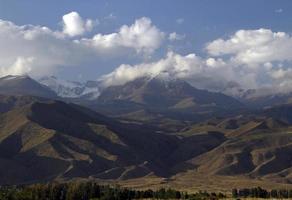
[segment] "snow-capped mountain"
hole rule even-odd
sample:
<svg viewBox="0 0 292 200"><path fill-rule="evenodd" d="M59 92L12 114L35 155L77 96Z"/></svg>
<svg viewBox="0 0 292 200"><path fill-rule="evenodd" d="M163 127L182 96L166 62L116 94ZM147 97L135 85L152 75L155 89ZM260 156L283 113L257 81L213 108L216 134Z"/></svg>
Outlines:
<svg viewBox="0 0 292 200"><path fill-rule="evenodd" d="M210 92L206 90L198 89L192 86L187 82L183 80L177 79L164 79L159 76L157 77L144 77L138 78L123 85L116 86L112 86L104 89L101 93L99 97L99 102L105 103L117 101L123 101L134 102L138 104L153 108L175 108L175 109L183 107L184 109L188 108L201 107L205 109L206 107L219 108L230 108L235 107L239 108L242 106L240 102L233 98L226 95L220 93Z"/></svg>
<svg viewBox="0 0 292 200"><path fill-rule="evenodd" d="M49 76L39 79L38 81L42 84L48 87L56 93L59 97L68 98L77 98L96 99L99 95L100 94L99 87L99 83L96 81L88 81L84 83L79 82L75 81L69 81L58 79L57 77L53 76Z"/></svg>

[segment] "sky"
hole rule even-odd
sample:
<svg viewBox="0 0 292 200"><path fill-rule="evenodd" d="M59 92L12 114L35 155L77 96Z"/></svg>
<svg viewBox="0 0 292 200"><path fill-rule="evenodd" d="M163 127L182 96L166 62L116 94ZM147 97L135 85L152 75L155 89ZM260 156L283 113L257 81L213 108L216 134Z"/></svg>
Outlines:
<svg viewBox="0 0 292 200"><path fill-rule="evenodd" d="M290 92L292 88L292 54L290 55L292 48L292 1L288 0L273 1L269 0L163 0L97 0L52 0L48 1L30 0L0 0L0 76L28 74L34 77L54 75L63 79L76 80L100 80L106 85L118 85L145 75L180 78L188 81L199 88L220 91L228 89L230 93L238 87L245 89L260 89L266 92L275 91Z"/></svg>

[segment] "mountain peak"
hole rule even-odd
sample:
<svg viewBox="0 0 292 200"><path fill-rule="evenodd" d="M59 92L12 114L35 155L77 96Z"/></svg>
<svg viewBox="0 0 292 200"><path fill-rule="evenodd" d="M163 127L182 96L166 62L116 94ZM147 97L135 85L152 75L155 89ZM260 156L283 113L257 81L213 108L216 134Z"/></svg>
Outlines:
<svg viewBox="0 0 292 200"><path fill-rule="evenodd" d="M151 107L170 107L174 106L180 102L187 99L194 101L196 105L212 105L223 106L227 107L236 105L238 106L241 104L236 100L223 94L210 92L209 91L197 89L195 88L185 81L178 79L165 79L160 76L155 77L142 77L126 83L126 84L119 86L112 86L107 88L103 90L99 98L100 102L109 102L117 100L124 100L147 105Z"/></svg>
<svg viewBox="0 0 292 200"><path fill-rule="evenodd" d="M51 98L55 98L56 94L48 88L45 86L39 83L27 75L10 75L0 78L0 92L1 94L10 95L29 95L42 97Z"/></svg>

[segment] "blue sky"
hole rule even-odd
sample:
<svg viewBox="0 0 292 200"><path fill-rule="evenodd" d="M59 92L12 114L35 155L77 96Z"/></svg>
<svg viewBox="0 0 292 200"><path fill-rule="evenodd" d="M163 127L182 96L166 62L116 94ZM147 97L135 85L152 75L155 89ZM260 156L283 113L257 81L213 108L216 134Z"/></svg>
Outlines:
<svg viewBox="0 0 292 200"><path fill-rule="evenodd" d="M0 19L6 22L11 22L20 29L25 31L36 32L37 27L44 26L51 31L50 35L41 31L45 36L32 39L33 44L28 44L27 39L20 41L22 50L19 55L11 51L11 59L1 64L3 68L2 74L13 73L30 73L40 76L46 74L54 74L66 79L97 79L105 74L109 74L105 78L110 78L112 82L116 80L119 84L124 77L117 77L117 69L126 73L125 77L137 77L135 68L145 72L152 67L156 74L159 67L159 61L169 59L177 60L180 55L183 62L194 55L191 64L198 65L197 69L208 62L215 66L235 65L238 67L230 69L229 81L235 81L241 72L248 77L253 84L249 85L242 80L238 82L245 87L262 87L263 83L280 84L276 77L290 69L290 57L282 54L288 48L278 32L284 32L289 42L292 30L292 1L288 0L275 1L269 0L184 0L125 0L121 1L115 0L78 0L74 1L64 0L52 0L48 1L30 0L21 1L13 0L0 0ZM121 34L110 44L105 44L101 42L113 33L118 33L123 25L134 28L135 20L146 26L150 19L150 24L148 28L156 33L151 32L148 38L138 39L142 43L155 35L157 41L150 41L151 45L143 44L136 46L132 41L120 41ZM75 33L71 34L65 31L63 16L75 11L84 24L82 33ZM240 46L230 46L229 39L242 37L235 34L242 29L244 38L256 37L267 38L260 49L255 50L256 44L247 48L245 43L241 41ZM72 56L64 53L63 57L54 55L50 57L40 53L36 49L41 46L46 48L51 43L54 50L74 48ZM95 45L99 52L95 56L92 51L84 48L76 50L75 44L67 46L69 42L73 43L77 41L91 47ZM203 75L209 83L214 73L207 70ZM110 45L112 49L104 56L101 45ZM173 73L181 79L181 67L176 67ZM85 23L88 18L95 25L86 28ZM280 53L270 51L275 47L283 47ZM94 43L93 37L101 33L98 43ZM191 73L198 81L203 77L197 73ZM277 70L271 77L269 69ZM274 59L269 59L271 52L276 55ZM222 39L224 42L212 44L218 39ZM270 49L263 57L263 49ZM113 43L119 42L118 47L112 47ZM167 71L171 67L167 66L162 69ZM49 62L39 62L41 58ZM76 61L69 56L78 57ZM218 48L227 48L219 52ZM2 50L3 55L10 54ZM66 65L75 65L67 69ZM253 52L247 57L246 52ZM148 20L138 21L144 17ZM254 59L254 55L262 57ZM128 65L121 68L122 63ZM252 70L256 64L257 70ZM11 64L10 68L4 65ZM160 33L165 35L160 38ZM119 51L118 56L113 56ZM171 32L174 39L171 40ZM16 46L13 39L12 44ZM43 65L42 68L36 64ZM142 33L142 37L147 34Z"/></svg>
<svg viewBox="0 0 292 200"><path fill-rule="evenodd" d="M58 23L64 14L73 11L77 11L82 17L95 19L105 20L97 29L103 33L109 33L115 30L124 24L130 24L136 19L145 16L151 18L154 24L164 31L169 32L177 31L175 32L186 34L188 41L192 45L188 45L183 51L188 51L192 50L201 51L204 44L209 41L230 34L239 29L250 29L267 28L277 31L292 32L292 2L289 0L282 0L278 1L274 0L225 0L221 1L213 0L160 0L156 1L152 0L100 0L96 1L92 0L78 0L74 1L64 0L52 0L48 1L30 0L21 1L13 0L0 0L0 19L8 20L20 25L25 24L44 25L54 29L58 28ZM183 23L179 25L176 22L177 19L184 19ZM103 19L112 15L116 17L111 20L107 20Z"/></svg>

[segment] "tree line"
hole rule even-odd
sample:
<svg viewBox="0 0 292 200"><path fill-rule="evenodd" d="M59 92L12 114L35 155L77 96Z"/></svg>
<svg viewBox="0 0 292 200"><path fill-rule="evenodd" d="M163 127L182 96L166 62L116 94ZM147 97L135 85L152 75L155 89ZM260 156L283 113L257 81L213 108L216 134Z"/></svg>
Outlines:
<svg viewBox="0 0 292 200"><path fill-rule="evenodd" d="M255 198L273 198L288 199L292 198L292 189L278 189L280 190L273 189L269 191L264 189L260 187L256 187L254 188L232 189L232 196L235 198L248 198L246 197Z"/></svg>
<svg viewBox="0 0 292 200"><path fill-rule="evenodd" d="M100 185L96 183L92 182L73 182L69 183L59 183L41 184L37 184L26 186L0 186L0 200L120 200L143 199L174 199L207 200L215 200L220 199L225 197L225 195L221 193L215 194L217 193L200 192L192 194L188 194L187 192L183 192L168 188L169 189L162 188L155 191L150 189L146 190L134 190L126 188L122 188L118 186Z"/></svg>

